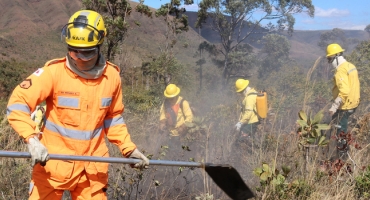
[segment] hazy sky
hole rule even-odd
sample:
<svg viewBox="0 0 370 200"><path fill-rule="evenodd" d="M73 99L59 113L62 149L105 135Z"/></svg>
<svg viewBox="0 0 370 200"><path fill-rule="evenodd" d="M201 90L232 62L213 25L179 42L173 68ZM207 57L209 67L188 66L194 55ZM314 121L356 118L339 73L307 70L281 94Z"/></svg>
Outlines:
<svg viewBox="0 0 370 200"><path fill-rule="evenodd" d="M370 0L312 0L313 4L315 7L315 14L314 18L310 18L307 14L296 14L295 16L296 20L295 27L296 30L330 30L334 28L348 29L357 30L363 30L370 22ZM168 3L171 0L145 0L144 4L157 9L162 4ZM186 10L191 11L198 11L197 3L202 0L194 0L195 4L189 6L185 6Z"/></svg>

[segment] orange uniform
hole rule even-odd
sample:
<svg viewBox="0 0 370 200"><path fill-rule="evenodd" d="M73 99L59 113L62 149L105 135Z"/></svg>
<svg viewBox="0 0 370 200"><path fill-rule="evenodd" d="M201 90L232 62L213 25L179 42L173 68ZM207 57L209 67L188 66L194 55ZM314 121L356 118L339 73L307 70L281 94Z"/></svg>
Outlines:
<svg viewBox="0 0 370 200"><path fill-rule="evenodd" d="M66 65L66 58L48 61L44 67L37 70L18 86L15 89L10 98L7 108L7 116L10 124L24 139L35 133L35 122L31 120L30 115L39 103L46 101L47 107L45 124L42 130L43 134L40 140L45 146L50 154L57 154L80 155L109 157L104 137L106 135L109 141L118 146L124 156L128 156L132 151L136 149L136 145L132 142L122 115L124 108L122 101L121 81L118 67L108 62L102 75L96 79L85 79L72 72ZM88 179L91 194L98 191L105 190L108 180L108 163L69 161L49 160L43 168L40 164L36 164L33 170L30 192L32 193L32 185L59 190L72 190L78 187L79 181Z"/></svg>

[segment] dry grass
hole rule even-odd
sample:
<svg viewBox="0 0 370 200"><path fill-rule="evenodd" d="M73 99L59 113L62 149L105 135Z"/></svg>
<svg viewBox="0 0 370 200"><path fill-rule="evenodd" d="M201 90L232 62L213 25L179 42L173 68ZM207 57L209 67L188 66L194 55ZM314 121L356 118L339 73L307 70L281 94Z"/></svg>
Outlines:
<svg viewBox="0 0 370 200"><path fill-rule="evenodd" d="M350 154L351 158L348 162L352 168L353 173L347 173L342 170L339 175L330 175L320 167L320 151L311 153L311 161L306 169L304 165L305 161L303 153L298 147L299 135L287 133L283 126L289 126L288 130L295 131L294 126L288 124L293 122L286 122L281 126L277 119L267 120L260 128L258 133L247 141L241 142L239 146L235 145L238 134L232 131L224 132L231 127L224 124L211 124L207 132L196 141L183 139L182 143L188 145L192 151L182 151L173 146L167 136L157 131L155 121L158 116L158 112L150 112L143 116L131 114L126 116L133 139L143 151L154 159L181 160L186 161L191 157L199 161L203 161L215 163L228 163L235 167L249 186L256 192L256 199L311 199L315 200L330 199L359 199L355 192L355 177L360 176L363 171L361 166L367 166L368 160L368 145L359 150L351 149ZM110 187L108 191L109 199L193 199L197 198L204 199L229 199L209 178L202 170L175 167L153 166L143 172L133 169L126 165L112 164L110 168L109 183ZM28 160L18 159L4 159L0 159L0 199L26 199L31 169ZM303 180L305 184L302 189L306 190L300 194L298 190L286 190L287 198L280 198L272 185L257 193L256 189L259 185L259 178L252 173L253 169L260 167L263 163L267 163L271 166L276 164L276 169L280 170L282 165L288 165L292 169L285 182L288 186L295 180ZM19 138L4 120L1 125L0 145L2 149L7 150L26 151L25 146L20 142ZM116 148L110 144L111 156L120 156ZM143 121L152 123L142 124ZM363 131L368 133L368 129ZM65 199L69 199L66 194Z"/></svg>

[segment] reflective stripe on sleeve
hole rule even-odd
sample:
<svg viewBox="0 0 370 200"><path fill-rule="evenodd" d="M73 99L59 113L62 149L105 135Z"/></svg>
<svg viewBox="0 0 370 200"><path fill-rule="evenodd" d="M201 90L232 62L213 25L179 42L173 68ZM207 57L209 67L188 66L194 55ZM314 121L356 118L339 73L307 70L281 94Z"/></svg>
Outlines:
<svg viewBox="0 0 370 200"><path fill-rule="evenodd" d="M125 122L122 116L120 114L120 116L115 118L109 119L104 120L104 126L105 128L109 128L119 124L125 124Z"/></svg>
<svg viewBox="0 0 370 200"><path fill-rule="evenodd" d="M351 68L353 69L348 70L347 74L349 74L353 71L358 70L355 68Z"/></svg>
<svg viewBox="0 0 370 200"><path fill-rule="evenodd" d="M46 120L45 124L45 128L56 133L60 134L61 136L73 139L82 140L88 140L99 137L102 131L103 126L96 128L97 129L91 131L87 131L68 129L64 127L58 125L50 121Z"/></svg>
<svg viewBox="0 0 370 200"><path fill-rule="evenodd" d="M25 112L29 114L31 114L29 106L25 104L12 104L14 105L9 105L11 106L7 107L7 116L8 116L12 113L10 112L16 111L20 111Z"/></svg>
<svg viewBox="0 0 370 200"><path fill-rule="evenodd" d="M34 187L34 183L32 182L30 182L29 187L29 196L32 192Z"/></svg>

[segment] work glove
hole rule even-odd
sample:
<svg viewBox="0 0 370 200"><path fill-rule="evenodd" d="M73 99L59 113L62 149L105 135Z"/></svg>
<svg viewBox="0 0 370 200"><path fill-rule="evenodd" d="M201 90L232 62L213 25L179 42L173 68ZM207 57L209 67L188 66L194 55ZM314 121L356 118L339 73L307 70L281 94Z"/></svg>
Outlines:
<svg viewBox="0 0 370 200"><path fill-rule="evenodd" d="M140 159L143 161L139 161L141 162L135 164L133 167L135 168L144 169L142 168L147 168L147 167L149 164L149 159L144 155L137 149L135 149L131 154L129 157L130 158Z"/></svg>
<svg viewBox="0 0 370 200"><path fill-rule="evenodd" d="M40 166L45 166L47 161L49 160L49 157L48 152L45 146L39 141L38 137L32 137L30 138L29 138L27 143L28 149L31 155L32 164L32 168L36 163L40 163L42 165Z"/></svg>
<svg viewBox="0 0 370 200"><path fill-rule="evenodd" d="M240 129L242 125L241 121L240 123L239 121L235 126L236 130L239 131L240 131Z"/></svg>
<svg viewBox="0 0 370 200"><path fill-rule="evenodd" d="M334 114L338 109L341 103L342 103L342 99L339 97L337 97L334 101L330 109L329 108L329 112L331 116L334 115Z"/></svg>

